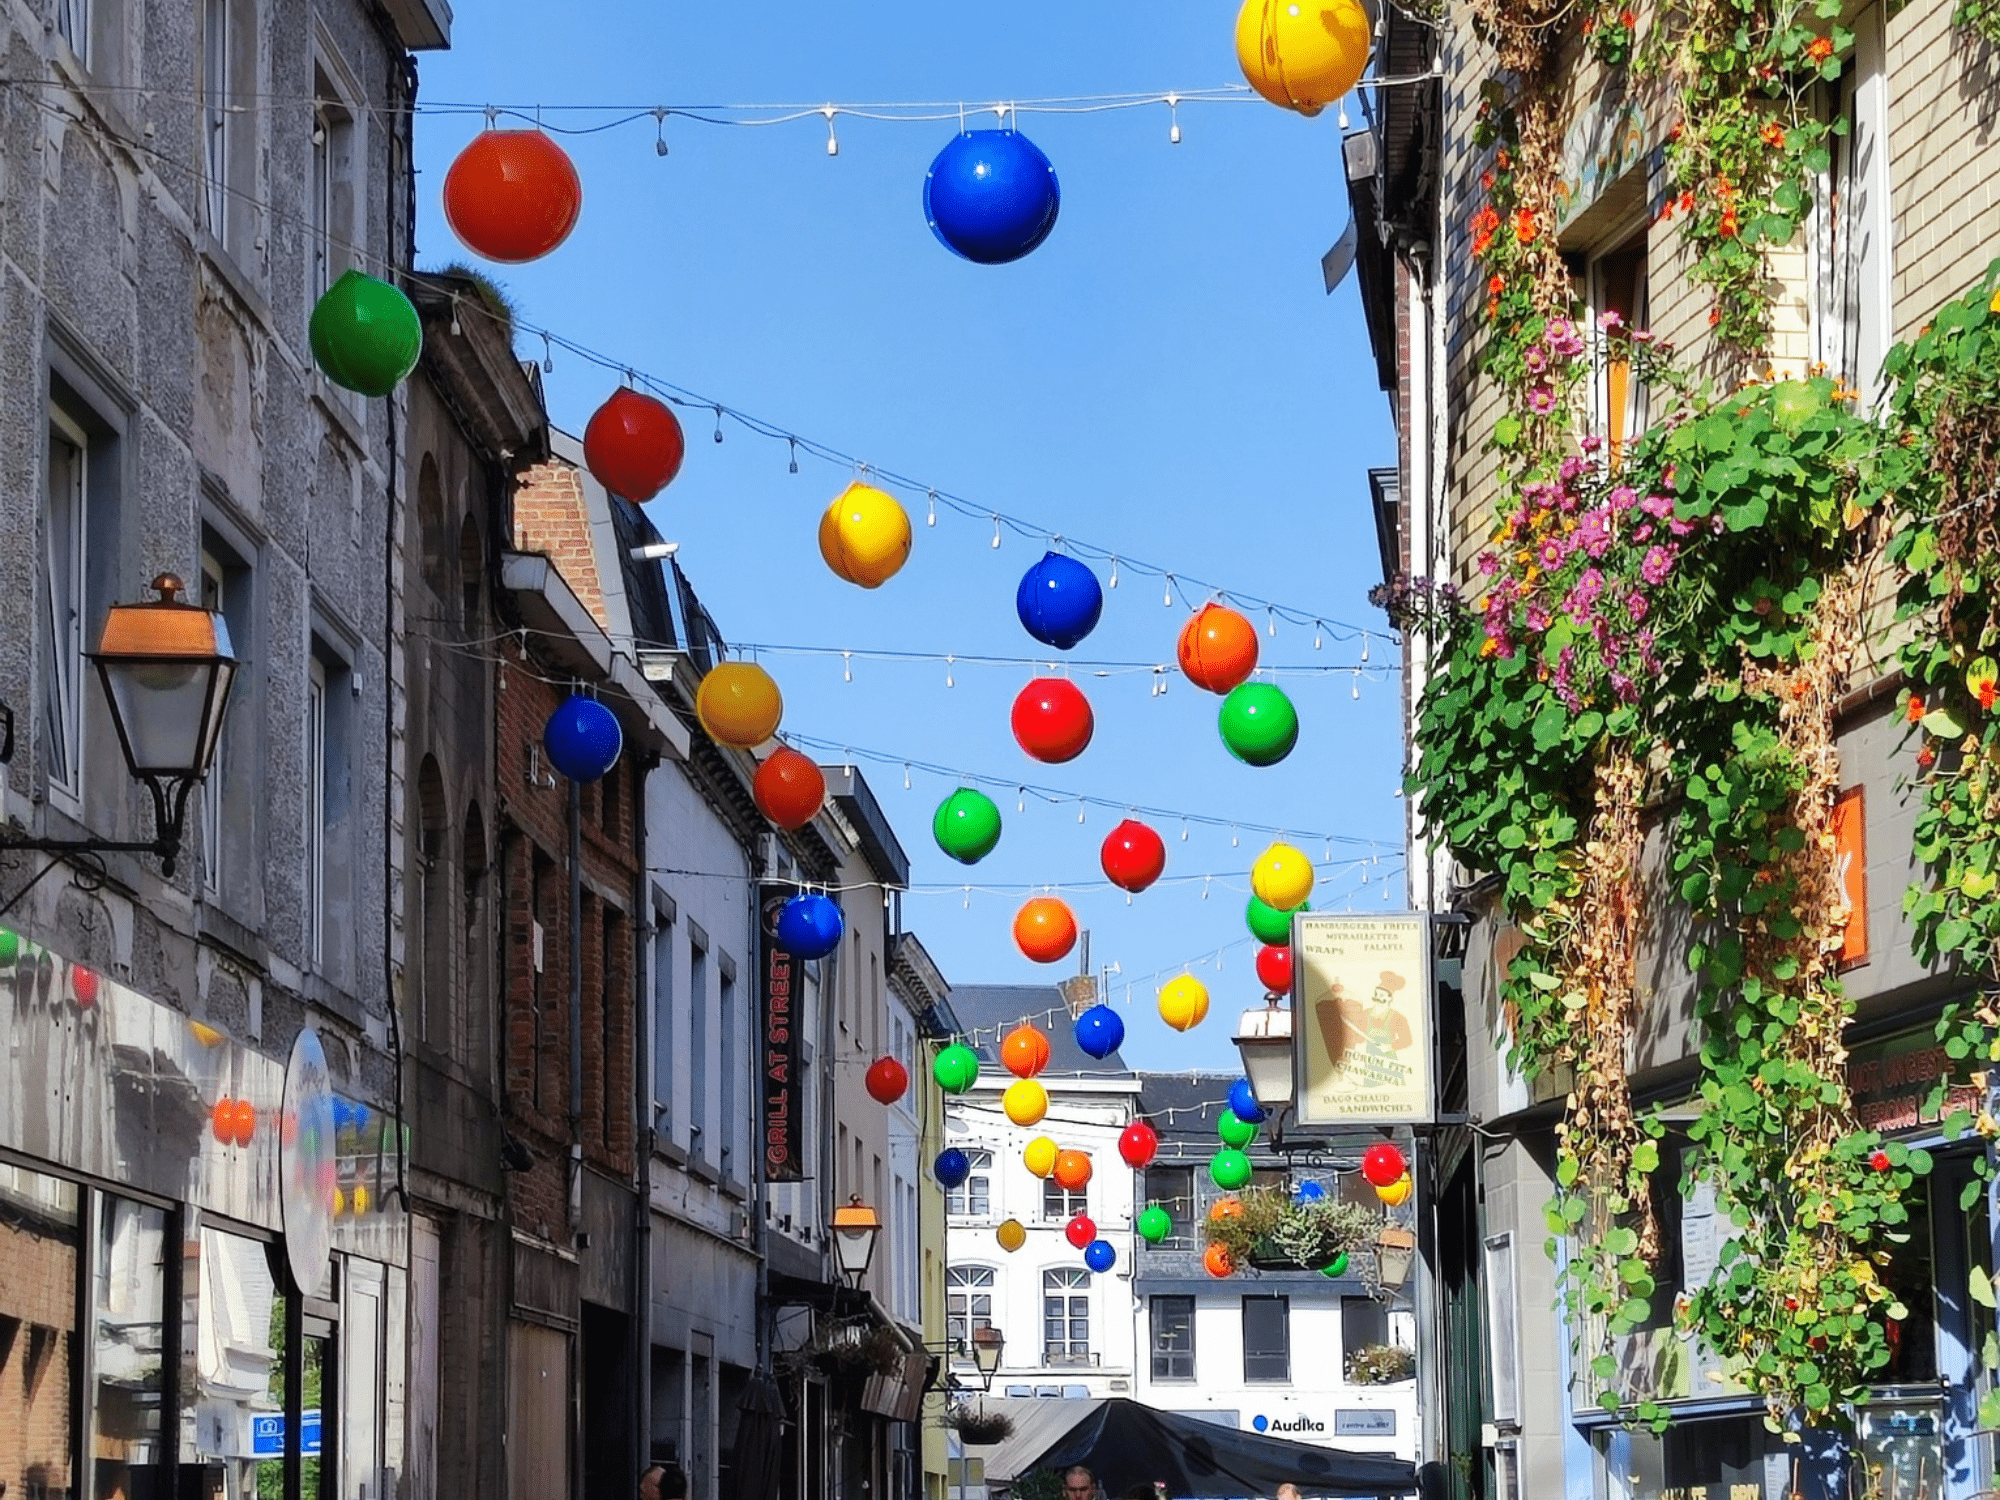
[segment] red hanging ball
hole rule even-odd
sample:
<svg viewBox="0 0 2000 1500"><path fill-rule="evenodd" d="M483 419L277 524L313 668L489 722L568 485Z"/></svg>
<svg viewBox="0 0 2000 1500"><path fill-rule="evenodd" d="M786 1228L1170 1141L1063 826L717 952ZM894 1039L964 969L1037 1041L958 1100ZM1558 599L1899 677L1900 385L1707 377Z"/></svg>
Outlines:
<svg viewBox="0 0 2000 1500"><path fill-rule="evenodd" d="M1156 1156L1159 1145L1158 1133L1145 1121L1138 1121L1127 1127L1120 1135L1118 1146L1121 1156L1127 1164L1136 1169L1146 1167Z"/></svg>
<svg viewBox="0 0 2000 1500"><path fill-rule="evenodd" d="M1097 1230L1095 1224L1087 1215L1079 1214L1070 1221L1065 1230L1066 1239L1076 1248L1082 1249L1097 1238Z"/></svg>
<svg viewBox="0 0 2000 1500"><path fill-rule="evenodd" d="M1292 989L1294 967L1291 947L1287 945L1267 945L1260 948L1255 960L1256 975L1269 993L1286 996Z"/></svg>
<svg viewBox="0 0 2000 1500"><path fill-rule="evenodd" d="M240 1099L235 1102L232 1120L233 1142L240 1147L249 1147L254 1139L257 1123L258 1113L253 1103L246 1099Z"/></svg>
<svg viewBox="0 0 2000 1500"><path fill-rule="evenodd" d="M529 262L553 251L573 230L581 210L582 190L575 168L561 148L540 130L488 130L469 143L452 163L443 186L443 207L452 230L467 247L485 259L506 263Z"/></svg>
<svg viewBox="0 0 2000 1500"><path fill-rule="evenodd" d="M1143 891L1160 877L1166 865L1166 848L1159 834L1143 823L1127 818L1109 833L1101 846L1100 861L1106 877L1122 889L1135 893Z"/></svg>
<svg viewBox="0 0 2000 1500"><path fill-rule="evenodd" d="M585 463L590 472L608 491L638 504L652 499L677 475L685 454L684 432L671 409L659 400L627 387L618 388L598 409L587 423L584 436Z"/></svg>
<svg viewBox="0 0 2000 1500"><path fill-rule="evenodd" d="M72 967L71 978L72 989L79 1008L88 1009L95 1005L99 991L99 976L93 971L80 965Z"/></svg>
<svg viewBox="0 0 2000 1500"><path fill-rule="evenodd" d="M1368 1147L1363 1156L1361 1170L1364 1177L1370 1184L1378 1188L1387 1187L1399 1181L1407 1170L1405 1158L1399 1149L1391 1143L1379 1142Z"/></svg>
<svg viewBox="0 0 2000 1500"><path fill-rule="evenodd" d="M869 1068L865 1076L865 1085L870 1096L883 1105L893 1104L903 1096L908 1086L908 1074L903 1064L894 1057L885 1056L876 1060Z"/></svg>
<svg viewBox="0 0 2000 1500"><path fill-rule="evenodd" d="M781 746L758 767L753 779L753 797L763 815L780 828L795 830L803 827L818 815L825 801L826 785L822 771L810 758L791 748Z"/></svg>
<svg viewBox="0 0 2000 1500"><path fill-rule="evenodd" d="M1016 698L1010 719L1016 740L1027 754L1045 763L1058 764L1074 759L1089 745L1094 729L1094 718L1087 698L1072 682L1063 678L1039 678L1027 685Z"/></svg>

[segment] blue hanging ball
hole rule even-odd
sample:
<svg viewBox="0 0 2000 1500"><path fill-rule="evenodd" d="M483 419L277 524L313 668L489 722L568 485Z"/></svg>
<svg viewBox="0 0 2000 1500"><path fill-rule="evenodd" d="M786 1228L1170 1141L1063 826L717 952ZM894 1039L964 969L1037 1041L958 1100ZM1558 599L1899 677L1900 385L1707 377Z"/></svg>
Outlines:
<svg viewBox="0 0 2000 1500"><path fill-rule="evenodd" d="M971 1163L967 1153L957 1148L946 1148L936 1156L933 1166L934 1175L939 1183L948 1190L956 1189L966 1181L971 1169Z"/></svg>
<svg viewBox="0 0 2000 1500"><path fill-rule="evenodd" d="M591 782L605 775L617 762L622 746L622 731L616 717L599 701L580 694L571 696L551 715L544 730L544 746L554 767L572 781Z"/></svg>
<svg viewBox="0 0 2000 1500"><path fill-rule="evenodd" d="M1103 592L1093 572L1081 562L1052 550L1025 572L1017 591L1017 613L1025 630L1037 641L1067 651L1086 637L1097 626L1103 606Z"/></svg>
<svg viewBox="0 0 2000 1500"><path fill-rule="evenodd" d="M1059 182L1048 158L1027 138L1011 128L962 132L946 145L932 163L923 188L926 220L941 243L958 255L980 264L1002 264L1021 258L1038 247L1054 227L1060 206Z"/></svg>
<svg viewBox="0 0 2000 1500"><path fill-rule="evenodd" d="M1098 1004L1084 1011L1077 1019L1074 1029L1075 1039L1080 1049L1093 1058L1102 1059L1114 1052L1124 1041L1125 1029L1123 1021L1108 1005Z"/></svg>
<svg viewBox="0 0 2000 1500"><path fill-rule="evenodd" d="M775 926L778 943L796 958L810 960L826 957L838 948L844 931L844 923L839 906L826 896L819 894L801 894L790 899L780 911Z"/></svg>
<svg viewBox="0 0 2000 1500"><path fill-rule="evenodd" d="M1318 1181L1302 1181L1296 1187L1294 1196L1298 1203L1303 1204L1323 1201L1326 1196L1324 1187Z"/></svg>
<svg viewBox="0 0 2000 1500"><path fill-rule="evenodd" d="M1231 1087L1228 1097L1228 1105L1239 1119L1254 1124L1265 1121L1265 1113L1247 1079L1239 1079Z"/></svg>
<svg viewBox="0 0 2000 1500"><path fill-rule="evenodd" d="M1103 1239L1098 1239L1091 1242L1084 1251L1084 1262L1091 1272L1101 1274L1109 1272L1116 1263L1116 1251L1111 1243Z"/></svg>

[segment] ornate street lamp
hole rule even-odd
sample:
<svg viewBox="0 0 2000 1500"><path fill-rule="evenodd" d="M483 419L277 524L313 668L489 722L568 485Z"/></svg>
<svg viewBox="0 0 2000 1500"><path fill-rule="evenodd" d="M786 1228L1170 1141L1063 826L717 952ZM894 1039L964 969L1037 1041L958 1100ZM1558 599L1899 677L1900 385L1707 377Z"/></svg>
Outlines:
<svg viewBox="0 0 2000 1500"><path fill-rule="evenodd" d="M153 798L155 837L149 841L19 839L0 834L0 847L60 853L122 851L154 853L171 876L179 853L187 796L211 768L237 664L222 615L180 600L185 585L175 574L161 574L151 586L161 596L154 602L115 605L108 611L98 650L88 655L96 665L131 776L146 785Z"/></svg>
<svg viewBox="0 0 2000 1500"><path fill-rule="evenodd" d="M972 1357L980 1378L982 1391L989 1392L1002 1360L1005 1342L1004 1336L997 1328L983 1325L974 1329L971 1335Z"/></svg>
<svg viewBox="0 0 2000 1500"><path fill-rule="evenodd" d="M1244 1011L1234 1040L1241 1054L1246 1077L1259 1104L1275 1118L1293 1105L1295 1088L1291 1010L1273 993L1264 1007Z"/></svg>
<svg viewBox="0 0 2000 1500"><path fill-rule="evenodd" d="M848 1205L836 1209L832 1222L835 1250L840 1270L851 1286L858 1288L868 1271L875 1243L882 1226L875 1210L863 1204L858 1195L852 1195Z"/></svg>

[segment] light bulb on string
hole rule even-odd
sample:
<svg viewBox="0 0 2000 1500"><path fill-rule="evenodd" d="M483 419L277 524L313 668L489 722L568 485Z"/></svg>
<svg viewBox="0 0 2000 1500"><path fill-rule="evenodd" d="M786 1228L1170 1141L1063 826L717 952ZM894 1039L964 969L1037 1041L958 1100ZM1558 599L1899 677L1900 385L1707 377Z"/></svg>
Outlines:
<svg viewBox="0 0 2000 1500"><path fill-rule="evenodd" d="M1369 651L1371 636L1364 632L1362 636L1362 642L1361 661L1365 663L1369 661Z"/></svg>
<svg viewBox="0 0 2000 1500"><path fill-rule="evenodd" d="M1182 826L1180 836L1181 842L1187 842L1189 838L1189 824L1185 816L1182 820Z"/></svg>
<svg viewBox="0 0 2000 1500"><path fill-rule="evenodd" d="M911 768L909 763L905 762L903 769L903 786L905 790L910 790L912 786L911 777Z"/></svg>
<svg viewBox="0 0 2000 1500"><path fill-rule="evenodd" d="M1235 825L1232 825L1230 842L1232 848L1240 847L1238 831Z"/></svg>
<svg viewBox="0 0 2000 1500"><path fill-rule="evenodd" d="M997 513L992 516L994 527L994 533L991 543L991 547L997 550L1002 546L1001 525L1000 518Z"/></svg>
<svg viewBox="0 0 2000 1500"><path fill-rule="evenodd" d="M543 373L554 373L555 363L553 358L552 345L549 335L544 333L545 357L542 365Z"/></svg>
<svg viewBox="0 0 2000 1500"><path fill-rule="evenodd" d="M1017 813L1024 813L1025 809L1025 787L1017 787Z"/></svg>
<svg viewBox="0 0 2000 1500"><path fill-rule="evenodd" d="M927 491L927 516L926 521L927 527L936 527L936 509L937 493L934 487Z"/></svg>
<svg viewBox="0 0 2000 1500"><path fill-rule="evenodd" d="M1205 901L1209 899L1210 887L1213 877L1206 874L1203 878L1203 886L1201 895L1201 899Z"/></svg>
<svg viewBox="0 0 2000 1500"><path fill-rule="evenodd" d="M1267 606L1267 637L1275 638L1276 633L1275 610L1274 606Z"/></svg>
<svg viewBox="0 0 2000 1500"><path fill-rule="evenodd" d="M1178 123L1177 107L1178 97L1174 94L1168 94L1165 101L1169 105L1170 115L1170 127L1169 138L1170 144L1177 145L1181 143L1181 129Z"/></svg>
<svg viewBox="0 0 2000 1500"><path fill-rule="evenodd" d="M669 153L669 147L664 137L664 121L668 111L662 106L653 111L657 126L656 155L660 157L666 157Z"/></svg>
<svg viewBox="0 0 2000 1500"><path fill-rule="evenodd" d="M821 112L827 120L829 133L826 149L826 154L831 158L839 155L839 145L835 131L834 121L837 111L833 105L829 104L823 108Z"/></svg>
<svg viewBox="0 0 2000 1500"><path fill-rule="evenodd" d="M954 672L954 657L948 653L945 659L947 667L946 680L946 685L948 689L955 687Z"/></svg>
<svg viewBox="0 0 2000 1500"><path fill-rule="evenodd" d="M1359 700L1361 696L1360 691L1360 673L1358 670L1353 674L1352 699Z"/></svg>
<svg viewBox="0 0 2000 1500"><path fill-rule="evenodd" d="M1175 581L1173 573L1167 573L1165 577L1165 584L1163 590L1163 605L1169 609L1173 606L1173 586Z"/></svg>
<svg viewBox="0 0 2000 1500"><path fill-rule="evenodd" d="M1077 821L1079 825L1085 824L1085 805L1080 800Z"/></svg>
<svg viewBox="0 0 2000 1500"><path fill-rule="evenodd" d="M1322 647L1323 624L1315 619L1315 633L1313 643L1313 649L1318 652ZM1366 660L1366 650L1364 637L1364 652L1363 659Z"/></svg>
<svg viewBox="0 0 2000 1500"><path fill-rule="evenodd" d="M970 902L970 888L969 884L964 887L964 894L962 906L964 910L969 910Z"/></svg>
<svg viewBox="0 0 2000 1500"><path fill-rule="evenodd" d="M1346 112L1343 98L1337 110L1337 121L1339 129L1344 132L1349 129L1349 120Z"/></svg>
<svg viewBox="0 0 2000 1500"><path fill-rule="evenodd" d="M799 472L799 466L797 458L797 437L788 437L788 443L790 447L789 465L788 472L795 475Z"/></svg>
<svg viewBox="0 0 2000 1500"><path fill-rule="evenodd" d="M843 680L847 683L852 683L851 658L851 652L843 650L842 654L843 662Z"/></svg>
<svg viewBox="0 0 2000 1500"><path fill-rule="evenodd" d="M454 292L451 297L450 333L454 337L461 336L462 330L459 315L459 299L458 294Z"/></svg>
<svg viewBox="0 0 2000 1500"><path fill-rule="evenodd" d="M723 407L718 403L714 408L716 424L713 436L713 441L718 444L724 442L724 436L722 428Z"/></svg>

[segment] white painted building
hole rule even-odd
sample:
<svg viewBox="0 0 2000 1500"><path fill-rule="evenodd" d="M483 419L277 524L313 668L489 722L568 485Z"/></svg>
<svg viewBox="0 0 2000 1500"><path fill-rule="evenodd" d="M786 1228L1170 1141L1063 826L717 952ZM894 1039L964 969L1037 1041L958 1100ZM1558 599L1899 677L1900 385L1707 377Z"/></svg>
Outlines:
<svg viewBox="0 0 2000 1500"><path fill-rule="evenodd" d="M947 1339L964 1342L982 1324L998 1328L1007 1341L992 1393L1019 1397L1128 1396L1135 1394L1133 1174L1118 1155L1118 1136L1135 1117L1139 1082L1115 1053L1099 1062L1077 1048L1061 995L1053 986L953 986L952 1006L981 1060L981 1078L971 1091L948 1102L946 1143L968 1153L974 1168L964 1184L947 1195ZM1052 1061L1040 1077L1051 1098L1047 1118L1033 1127L1014 1126L1002 1111L1002 1093L1014 1079L999 1063L1000 1040L1022 1020L1031 1020L1050 1037ZM1028 1171L1021 1153L1039 1135L1091 1156L1093 1174L1081 1193L1070 1193ZM1086 1213L1117 1256L1111 1271L1094 1275L1064 1232L1077 1213ZM995 1233L1010 1218L1022 1226L1026 1241L1010 1254ZM979 1383L968 1352L954 1357L952 1369L961 1386Z"/></svg>
<svg viewBox="0 0 2000 1500"><path fill-rule="evenodd" d="M1138 1208L1157 1202L1173 1216L1174 1233L1159 1246L1139 1245L1135 1279L1138 1362L1135 1398L1155 1408L1197 1415L1229 1427L1354 1451L1418 1455L1416 1381L1366 1384L1348 1378L1352 1358L1363 1347L1414 1349L1414 1321L1406 1296L1384 1301L1373 1297L1357 1273L1330 1279L1316 1272L1242 1269L1227 1279L1212 1278L1202 1266L1203 1226L1210 1206L1224 1194L1213 1182L1207 1165L1219 1144L1215 1123L1234 1078L1217 1074L1142 1075L1141 1109L1161 1138L1159 1155L1139 1177ZM1316 1180L1324 1193L1371 1205L1378 1201L1356 1171L1363 1142L1322 1153L1330 1165L1294 1167L1265 1150L1263 1137L1250 1149L1258 1185Z"/></svg>

